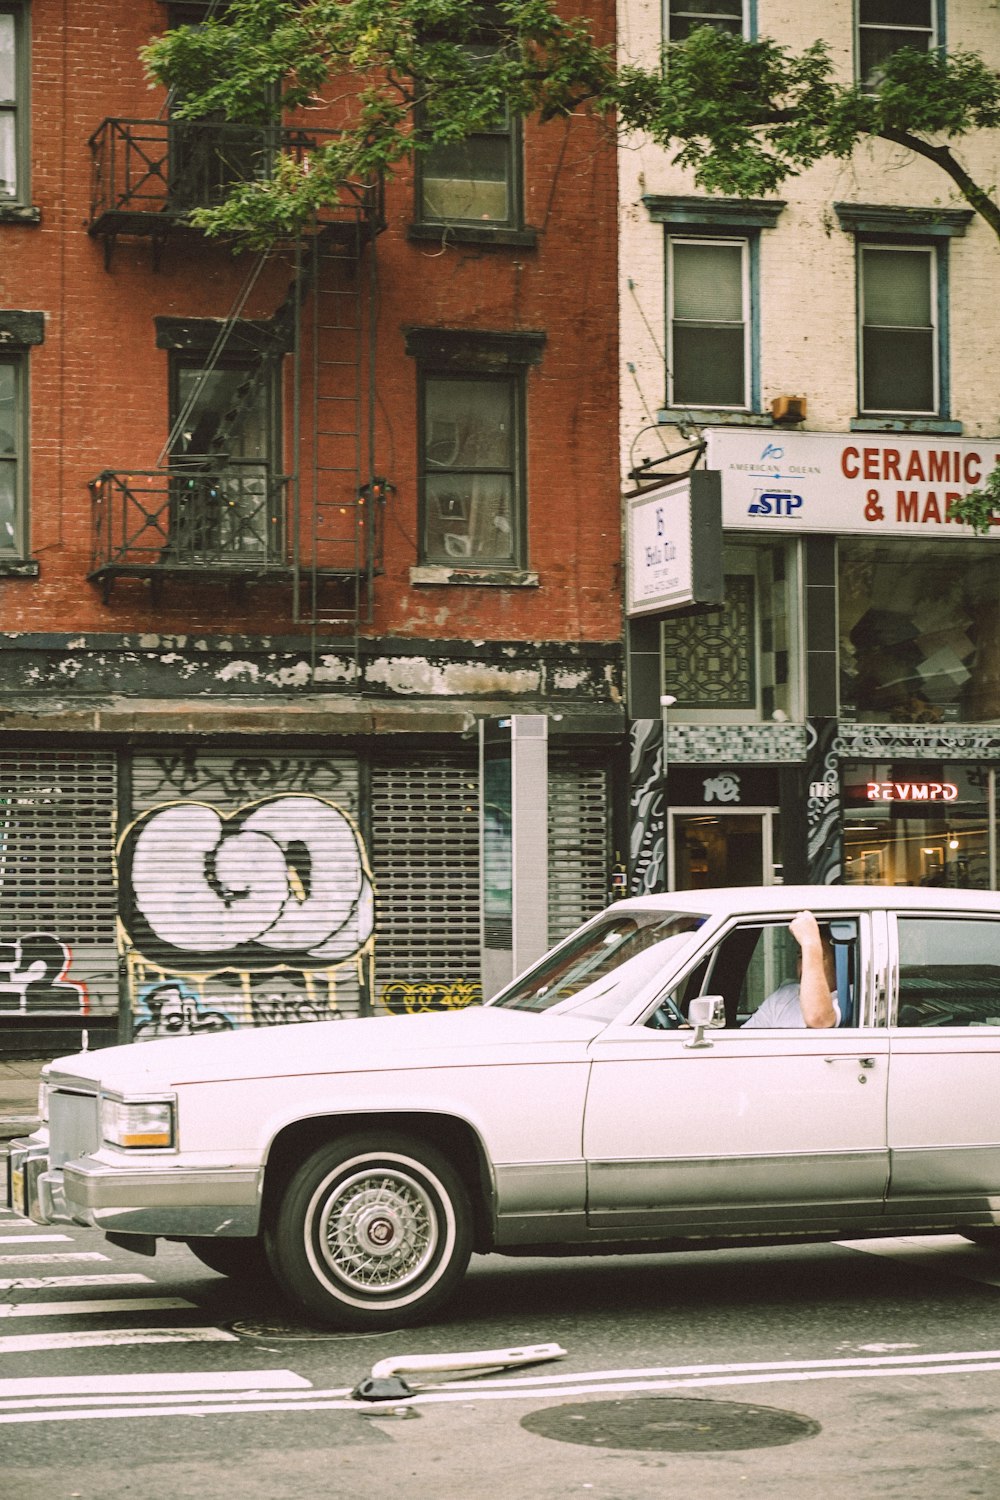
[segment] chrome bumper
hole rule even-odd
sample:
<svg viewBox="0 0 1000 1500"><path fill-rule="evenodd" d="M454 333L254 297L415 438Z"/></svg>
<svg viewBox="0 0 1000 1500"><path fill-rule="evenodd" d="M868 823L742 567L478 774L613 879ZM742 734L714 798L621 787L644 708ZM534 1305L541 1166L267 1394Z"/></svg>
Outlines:
<svg viewBox="0 0 1000 1500"><path fill-rule="evenodd" d="M113 1167L92 1157L83 1157L58 1168L50 1168L48 1140L35 1138L11 1142L9 1160L9 1196L11 1209L39 1224L72 1223L120 1234L185 1237L213 1235L239 1237L256 1235L259 1225L261 1173L249 1169L207 1170L175 1166L144 1169L137 1163Z"/></svg>

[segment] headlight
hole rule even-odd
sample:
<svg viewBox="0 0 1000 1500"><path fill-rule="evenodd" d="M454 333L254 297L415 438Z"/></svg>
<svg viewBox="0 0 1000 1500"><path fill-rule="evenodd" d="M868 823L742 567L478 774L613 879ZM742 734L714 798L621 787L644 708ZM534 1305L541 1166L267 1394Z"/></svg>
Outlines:
<svg viewBox="0 0 1000 1500"><path fill-rule="evenodd" d="M145 1100L126 1100L105 1096L102 1100L102 1132L105 1142L125 1149L174 1148L176 1135L175 1118L175 1105L173 1099Z"/></svg>

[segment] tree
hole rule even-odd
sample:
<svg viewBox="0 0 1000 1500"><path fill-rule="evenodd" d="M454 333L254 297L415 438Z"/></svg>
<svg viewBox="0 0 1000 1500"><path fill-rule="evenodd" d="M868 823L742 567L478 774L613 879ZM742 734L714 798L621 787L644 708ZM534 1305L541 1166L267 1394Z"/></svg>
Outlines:
<svg viewBox="0 0 1000 1500"><path fill-rule="evenodd" d="M405 158L489 126L502 111L549 120L588 107L626 136L640 131L662 145L705 191L751 196L774 192L788 178L827 158L847 160L864 140L881 138L935 164L1000 240L1000 207L995 188L976 182L955 152L955 142L979 130L1000 128L1000 76L974 53L902 49L886 60L874 87L837 81L828 48L818 40L798 54L766 38L751 41L707 26L664 48L659 67L616 66L612 48L598 44L589 21L562 18L553 0L228 0L223 15L197 27L170 31L143 50L150 77L174 90L177 115L266 123L278 108L307 113L322 105L342 118L341 134L300 161L280 155L268 180L236 183L224 204L194 211L190 218L209 233L227 233L258 247L299 232L319 209L337 202L344 184L390 170ZM1000 469L982 489L953 503L950 514L984 533L1000 500Z"/></svg>

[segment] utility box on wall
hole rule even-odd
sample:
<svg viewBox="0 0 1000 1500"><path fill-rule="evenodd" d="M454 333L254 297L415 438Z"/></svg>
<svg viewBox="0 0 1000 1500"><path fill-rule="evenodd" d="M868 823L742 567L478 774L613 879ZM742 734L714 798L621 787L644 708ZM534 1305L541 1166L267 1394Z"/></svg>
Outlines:
<svg viewBox="0 0 1000 1500"><path fill-rule="evenodd" d="M482 980L484 1000L492 995L547 950L548 945L548 721L544 715L513 715L480 720L480 805L482 896Z"/></svg>

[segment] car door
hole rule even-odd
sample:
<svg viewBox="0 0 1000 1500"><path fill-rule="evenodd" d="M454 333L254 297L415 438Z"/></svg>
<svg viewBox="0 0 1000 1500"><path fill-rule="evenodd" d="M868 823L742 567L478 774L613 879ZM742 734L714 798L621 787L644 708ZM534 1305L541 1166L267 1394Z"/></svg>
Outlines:
<svg viewBox="0 0 1000 1500"><path fill-rule="evenodd" d="M844 1222L882 1214L888 1173L886 1132L887 1032L873 1022L876 969L884 960L875 950L871 915L852 913L853 938L843 996L846 1025L821 1031L797 1027L740 1029L756 1001L783 979L781 953L790 914L735 922L686 969L669 996L683 1013L694 993L724 994L728 1027L707 1032L697 1047L690 1029L656 1030L657 1012L634 1025L611 1025L591 1044L592 1070L585 1111L584 1150L588 1174L588 1224L597 1232L663 1231L820 1227L834 1216Z"/></svg>
<svg viewBox="0 0 1000 1500"><path fill-rule="evenodd" d="M892 1065L888 1100L888 1135L890 1154L889 1212L904 1215L1000 1207L1000 916L982 912L944 913L931 909L899 911L892 925L895 939L890 1036Z"/></svg>

